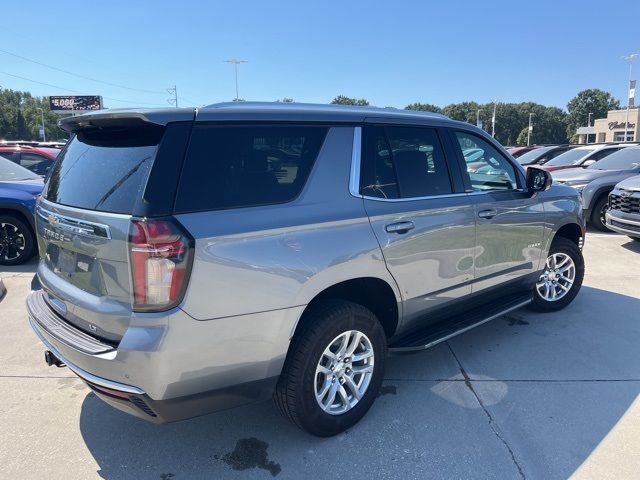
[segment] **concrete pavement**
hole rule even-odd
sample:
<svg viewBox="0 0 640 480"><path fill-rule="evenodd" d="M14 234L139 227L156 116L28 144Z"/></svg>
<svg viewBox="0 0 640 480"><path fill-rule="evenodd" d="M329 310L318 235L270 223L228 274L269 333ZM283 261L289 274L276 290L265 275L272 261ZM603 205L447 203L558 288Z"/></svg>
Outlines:
<svg viewBox="0 0 640 480"><path fill-rule="evenodd" d="M36 265L0 270L8 291L0 306L0 394L0 479L28 478L75 479L106 478L165 479L200 478L286 479L313 478L568 478L637 478L640 468L640 244L620 235L589 233L585 248L587 268L583 290L571 306L559 313L542 315L522 310L489 323L423 353L390 357L383 392L370 412L355 428L332 439L316 439L297 430L281 417L269 401L174 424L156 426L125 415L103 404L69 370L45 367L42 347L28 326L24 301Z"/></svg>

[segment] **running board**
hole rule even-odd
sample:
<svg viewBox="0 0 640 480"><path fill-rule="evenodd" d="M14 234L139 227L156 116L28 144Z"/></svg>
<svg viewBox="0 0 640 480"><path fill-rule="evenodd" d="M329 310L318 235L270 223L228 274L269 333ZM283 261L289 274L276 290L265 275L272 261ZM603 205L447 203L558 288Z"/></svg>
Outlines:
<svg viewBox="0 0 640 480"><path fill-rule="evenodd" d="M528 304L533 300L530 292L523 294L516 294L505 297L494 303L478 307L465 315L464 318L454 317L437 323L399 339L391 344L388 349L390 353L399 353L423 350L429 348L499 317Z"/></svg>

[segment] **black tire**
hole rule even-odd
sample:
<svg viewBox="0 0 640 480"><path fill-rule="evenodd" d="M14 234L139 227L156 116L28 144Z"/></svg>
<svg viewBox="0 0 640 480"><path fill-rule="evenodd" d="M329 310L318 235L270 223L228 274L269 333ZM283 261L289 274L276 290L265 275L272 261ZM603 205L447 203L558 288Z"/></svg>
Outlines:
<svg viewBox="0 0 640 480"><path fill-rule="evenodd" d="M591 214L590 222L592 226L598 230L605 232L612 232L606 225L604 216L608 208L608 195L604 195L599 198L595 204Z"/></svg>
<svg viewBox="0 0 640 480"><path fill-rule="evenodd" d="M302 319L301 329L294 337L281 375L274 393L274 400L280 411L298 427L316 436L327 437L343 432L357 423L368 411L378 395L384 374L387 349L385 332L375 315L365 307L351 302L339 300L327 300L312 306ZM365 334L370 341L374 354L374 368L369 385L362 397L351 409L342 414L336 415L325 412L319 405L315 395L314 387L316 367L323 352L337 336L350 330L357 330Z"/></svg>
<svg viewBox="0 0 640 480"><path fill-rule="evenodd" d="M25 220L17 216L3 213L0 217L0 265L4 265L8 266L21 264L32 258L36 250L36 240L32 229Z"/></svg>
<svg viewBox="0 0 640 480"><path fill-rule="evenodd" d="M551 301L544 299L538 292L537 288L534 285L533 300L529 308L539 312L549 312L561 310L571 303L578 293L581 287L584 276L584 261L582 253L576 244L570 240L562 237L556 237L553 242L550 249L549 256L556 253L563 253L571 257L574 263L576 272L573 284L568 292L559 300Z"/></svg>

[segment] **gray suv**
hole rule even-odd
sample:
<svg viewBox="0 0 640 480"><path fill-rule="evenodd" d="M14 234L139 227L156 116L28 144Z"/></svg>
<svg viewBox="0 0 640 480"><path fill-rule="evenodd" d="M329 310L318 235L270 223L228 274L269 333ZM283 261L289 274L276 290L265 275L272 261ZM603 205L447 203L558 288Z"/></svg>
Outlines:
<svg viewBox="0 0 640 480"><path fill-rule="evenodd" d="M232 103L193 109L102 111L61 120L61 127L74 134L49 173L36 215L40 259L36 284L27 299L30 324L45 346L47 364L70 367L104 401L133 415L158 423L183 419L273 396L280 410L298 426L317 436L330 436L351 427L369 410L377 395L383 378L387 353L424 349L526 304L539 311L554 311L569 305L580 289L585 269L581 253L585 224L578 194L571 187L553 186L548 173L531 167L527 173L483 130L434 114L383 109L295 104ZM463 152L476 148L485 167L468 173Z"/></svg>

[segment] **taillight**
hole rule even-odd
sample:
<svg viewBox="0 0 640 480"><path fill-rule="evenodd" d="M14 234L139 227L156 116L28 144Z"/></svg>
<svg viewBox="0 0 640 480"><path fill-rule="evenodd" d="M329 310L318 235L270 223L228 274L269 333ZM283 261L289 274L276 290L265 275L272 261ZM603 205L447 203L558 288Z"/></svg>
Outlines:
<svg viewBox="0 0 640 480"><path fill-rule="evenodd" d="M193 240L173 219L134 219L131 224L130 239L130 258L132 274L133 300L133 309L141 311L157 311L169 309L180 303L186 289L192 261L192 248Z"/></svg>

